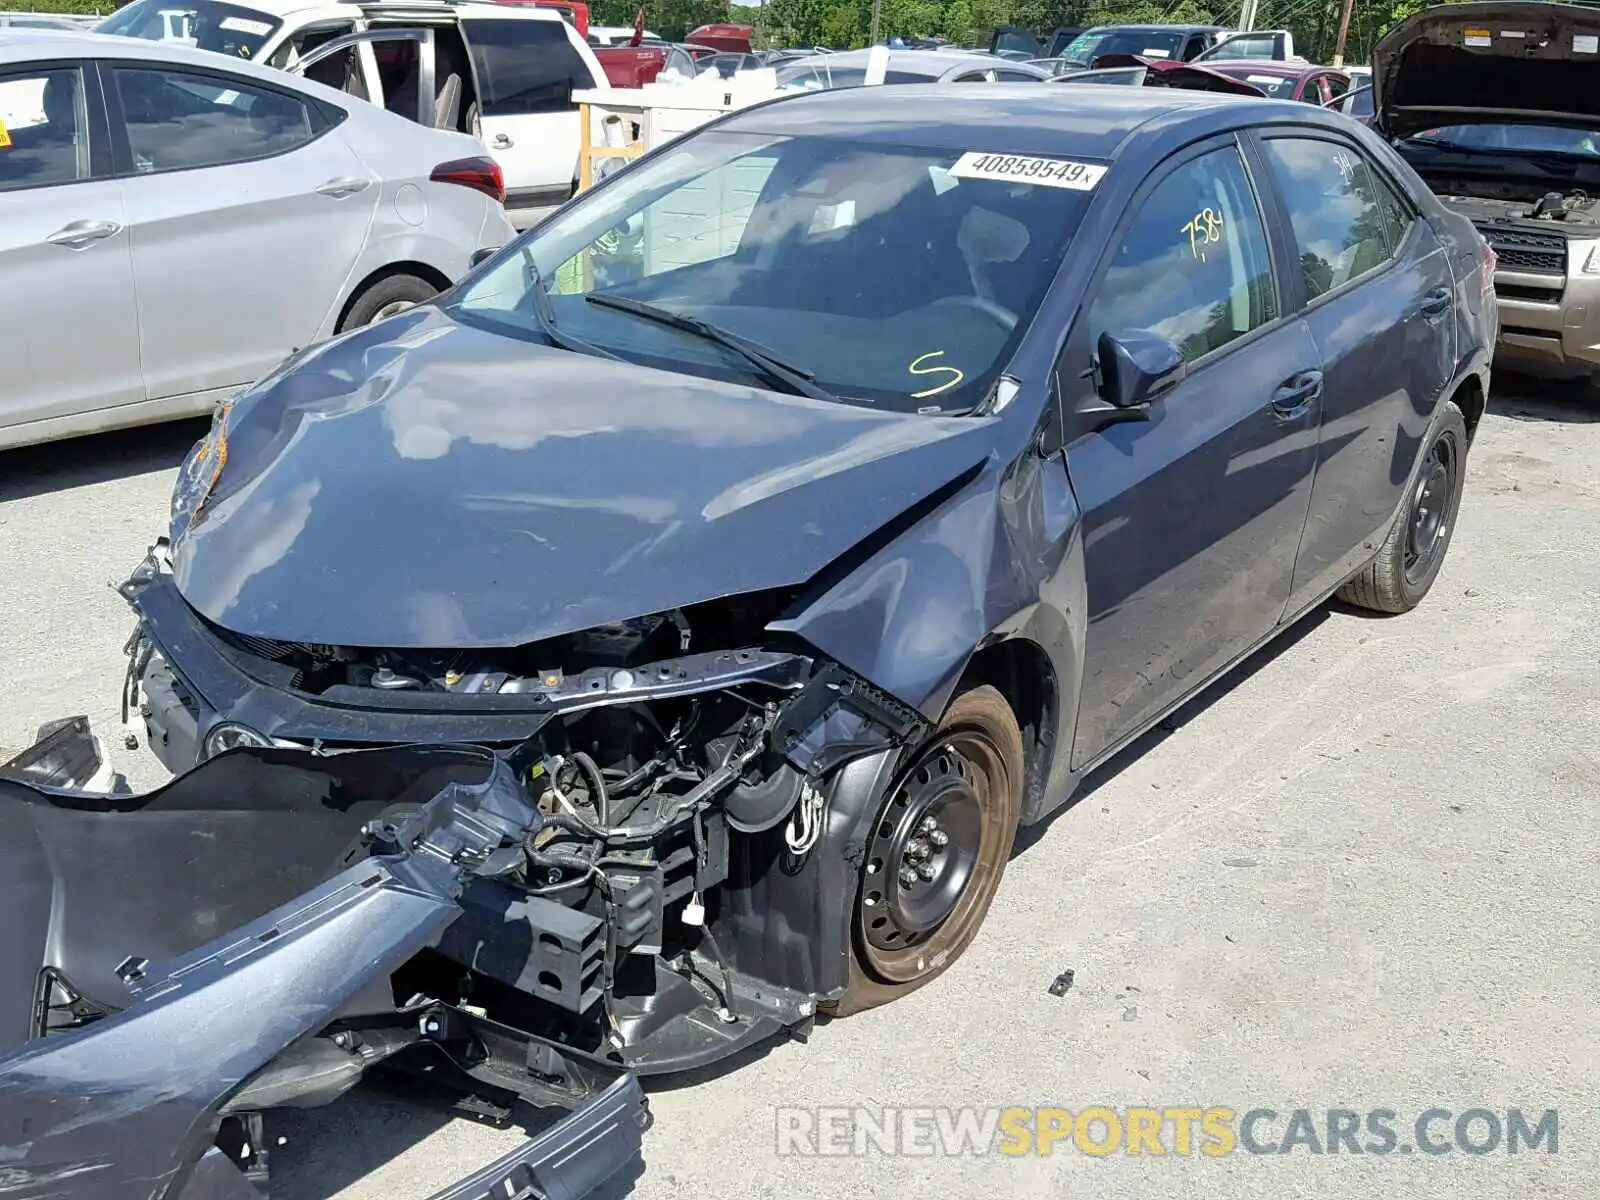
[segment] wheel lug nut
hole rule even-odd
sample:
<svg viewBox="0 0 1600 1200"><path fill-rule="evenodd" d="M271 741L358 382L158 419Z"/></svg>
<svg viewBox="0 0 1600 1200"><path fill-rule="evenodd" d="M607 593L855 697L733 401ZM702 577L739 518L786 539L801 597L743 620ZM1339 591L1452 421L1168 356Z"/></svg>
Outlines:
<svg viewBox="0 0 1600 1200"><path fill-rule="evenodd" d="M918 870L908 866L901 869L899 873L899 880L902 885L906 887L914 886L918 879Z"/></svg>
<svg viewBox="0 0 1600 1200"><path fill-rule="evenodd" d="M936 829L930 833L929 839L933 847L938 848L942 848L947 845L949 840L948 836L944 831Z"/></svg>
<svg viewBox="0 0 1600 1200"><path fill-rule="evenodd" d="M929 854L930 848L928 842L919 837L908 844L907 852L909 858L920 859L925 858Z"/></svg>
<svg viewBox="0 0 1600 1200"><path fill-rule="evenodd" d="M927 833L937 828L937 824L933 817L925 817L922 821L919 827L919 832Z"/></svg>
<svg viewBox="0 0 1600 1200"><path fill-rule="evenodd" d="M923 881L932 881L935 875L935 871L932 865L924 864L918 868L917 873Z"/></svg>

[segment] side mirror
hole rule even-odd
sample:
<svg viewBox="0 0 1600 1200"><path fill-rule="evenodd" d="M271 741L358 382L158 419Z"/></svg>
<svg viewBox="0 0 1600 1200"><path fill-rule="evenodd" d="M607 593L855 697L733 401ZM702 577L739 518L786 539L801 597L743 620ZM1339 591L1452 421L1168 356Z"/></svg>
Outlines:
<svg viewBox="0 0 1600 1200"><path fill-rule="evenodd" d="M480 248L473 253L469 262L469 268L475 268L499 252L497 248Z"/></svg>
<svg viewBox="0 0 1600 1200"><path fill-rule="evenodd" d="M1128 413L1143 412L1157 395L1175 385L1185 377L1187 368L1180 348L1170 340L1145 331L1115 332L1101 333L1097 343L1098 389L1101 399L1113 409Z"/></svg>

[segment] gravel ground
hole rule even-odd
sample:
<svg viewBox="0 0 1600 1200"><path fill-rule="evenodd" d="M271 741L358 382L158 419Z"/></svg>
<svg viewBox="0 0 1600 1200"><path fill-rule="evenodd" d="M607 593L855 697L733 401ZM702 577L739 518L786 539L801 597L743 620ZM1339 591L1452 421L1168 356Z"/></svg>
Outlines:
<svg viewBox="0 0 1600 1200"><path fill-rule="evenodd" d="M1450 558L1427 604L1407 618L1381 620L1325 609L1099 777L1016 855L983 934L963 961L936 984L889 1008L819 1028L808 1045L791 1043L707 1081L655 1092L640 1197L989 1195L1218 1196L1586 1197L1596 1195L1597 978L1600 746L1596 528L1600 526L1600 411L1519 382L1500 388L1469 461L1468 491ZM0 744L24 745L44 719L88 712L136 787L162 778L147 752L122 750L115 706L130 616L112 590L163 523L172 468L198 430L188 425L0 455L0 550L12 600L0 617L0 655L8 689L0 710ZM775 1152L776 1107L849 1105L1258 1106L1285 1114L1263 1137L1278 1138L1293 1108L1396 1109L1403 1127L1424 1108L1560 1110L1560 1153L1419 1155L1084 1156L1065 1143L1051 1156L785 1158ZM274 1200L422 1197L512 1144L520 1134L482 1128L364 1089L330 1109L282 1122ZM1062 997L1046 990L1069 967L1076 981Z"/></svg>

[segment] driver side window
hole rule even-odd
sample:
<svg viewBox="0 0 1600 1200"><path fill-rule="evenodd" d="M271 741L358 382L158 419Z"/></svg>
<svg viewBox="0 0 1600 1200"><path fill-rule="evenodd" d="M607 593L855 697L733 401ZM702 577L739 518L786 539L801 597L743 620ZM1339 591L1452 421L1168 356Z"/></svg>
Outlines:
<svg viewBox="0 0 1600 1200"><path fill-rule="evenodd" d="M1096 341L1102 332L1148 331L1171 340L1181 349L1185 361L1194 361L1276 318L1279 310L1266 233L1251 183L1237 147L1230 146L1206 153L1176 168L1145 196L1113 255L1088 314L1089 333Z"/></svg>

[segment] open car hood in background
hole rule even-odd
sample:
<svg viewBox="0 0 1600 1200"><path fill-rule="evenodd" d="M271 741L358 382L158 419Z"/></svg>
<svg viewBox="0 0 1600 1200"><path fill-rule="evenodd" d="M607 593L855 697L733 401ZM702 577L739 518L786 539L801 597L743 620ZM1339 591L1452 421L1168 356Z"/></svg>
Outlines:
<svg viewBox="0 0 1600 1200"><path fill-rule="evenodd" d="M1373 54L1373 95L1377 127L1391 137L1407 137L1432 128L1472 123L1560 125L1586 129L1600 129L1600 9L1563 4L1508 0L1504 2L1451 4L1430 8L1405 21L1377 44Z"/></svg>
<svg viewBox="0 0 1600 1200"><path fill-rule="evenodd" d="M1125 68L1138 66L1146 68L1147 76L1142 86L1159 86L1251 96L1264 97L1265 93L1253 85L1211 69L1170 60L1131 54L1108 54L1094 59L1094 69Z"/></svg>

